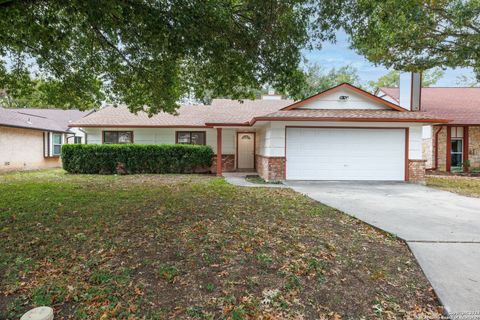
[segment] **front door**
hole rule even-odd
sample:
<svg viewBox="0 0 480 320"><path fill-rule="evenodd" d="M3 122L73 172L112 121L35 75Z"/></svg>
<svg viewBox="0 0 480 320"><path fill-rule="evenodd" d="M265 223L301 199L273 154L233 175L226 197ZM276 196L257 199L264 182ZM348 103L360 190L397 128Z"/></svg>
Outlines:
<svg viewBox="0 0 480 320"><path fill-rule="evenodd" d="M238 169L254 169L254 159L255 137L254 133L237 133L237 140L238 152L237 156L238 158L237 165Z"/></svg>

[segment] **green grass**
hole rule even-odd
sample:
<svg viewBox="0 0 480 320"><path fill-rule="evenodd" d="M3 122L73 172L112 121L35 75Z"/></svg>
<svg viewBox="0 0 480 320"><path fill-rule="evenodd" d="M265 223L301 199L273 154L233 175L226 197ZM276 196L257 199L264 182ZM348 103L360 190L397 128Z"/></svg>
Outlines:
<svg viewBox="0 0 480 320"><path fill-rule="evenodd" d="M173 282L175 279L180 273L180 272L175 266L161 265L159 268L159 273L161 277L165 280L169 282Z"/></svg>
<svg viewBox="0 0 480 320"><path fill-rule="evenodd" d="M22 313L34 306L49 305L55 309L55 319L155 319L178 318L205 319L303 318L308 319L329 318L339 315L346 319L403 318L438 318L438 303L428 283L405 244L331 208L315 202L288 189L242 188L229 185L223 179L198 175L142 175L120 176L69 175L60 170L42 171L0 175L0 292L0 319L18 319Z"/></svg>
<svg viewBox="0 0 480 320"><path fill-rule="evenodd" d="M429 177L427 176L426 180L427 186L433 187L452 192L457 193L464 195L476 197L480 197L480 178L476 177L451 177L447 176L443 177Z"/></svg>

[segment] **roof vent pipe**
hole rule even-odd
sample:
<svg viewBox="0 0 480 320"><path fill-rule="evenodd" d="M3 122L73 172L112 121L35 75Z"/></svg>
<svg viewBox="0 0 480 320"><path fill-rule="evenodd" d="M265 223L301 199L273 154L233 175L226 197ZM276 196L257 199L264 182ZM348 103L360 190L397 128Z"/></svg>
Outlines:
<svg viewBox="0 0 480 320"><path fill-rule="evenodd" d="M399 83L400 91L400 106L408 110L413 111L420 111L421 107L421 99L422 77L422 73L413 73L401 72L400 75L400 85Z"/></svg>

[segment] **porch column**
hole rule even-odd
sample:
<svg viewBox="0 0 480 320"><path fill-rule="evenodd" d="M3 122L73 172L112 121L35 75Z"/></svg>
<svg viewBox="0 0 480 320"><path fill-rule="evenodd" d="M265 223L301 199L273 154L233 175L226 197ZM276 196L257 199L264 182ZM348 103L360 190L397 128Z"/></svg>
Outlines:
<svg viewBox="0 0 480 320"><path fill-rule="evenodd" d="M468 162L469 158L468 149L469 151L469 128L468 126L464 126L463 129L463 168L464 172L468 172L469 170L469 166L465 164Z"/></svg>
<svg viewBox="0 0 480 320"><path fill-rule="evenodd" d="M218 176L222 176L222 128L217 128L217 149L216 168L216 175Z"/></svg>
<svg viewBox="0 0 480 320"><path fill-rule="evenodd" d="M451 170L451 128L450 126L446 126L447 131L446 144L446 172L450 172Z"/></svg>

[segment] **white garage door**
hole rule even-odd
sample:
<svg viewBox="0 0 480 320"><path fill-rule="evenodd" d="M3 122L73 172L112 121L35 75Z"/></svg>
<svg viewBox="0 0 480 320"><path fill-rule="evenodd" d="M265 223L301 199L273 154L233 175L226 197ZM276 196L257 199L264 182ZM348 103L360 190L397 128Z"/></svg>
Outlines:
<svg viewBox="0 0 480 320"><path fill-rule="evenodd" d="M405 180L405 129L348 129L326 128L287 128L286 159L286 178L290 180Z"/></svg>

